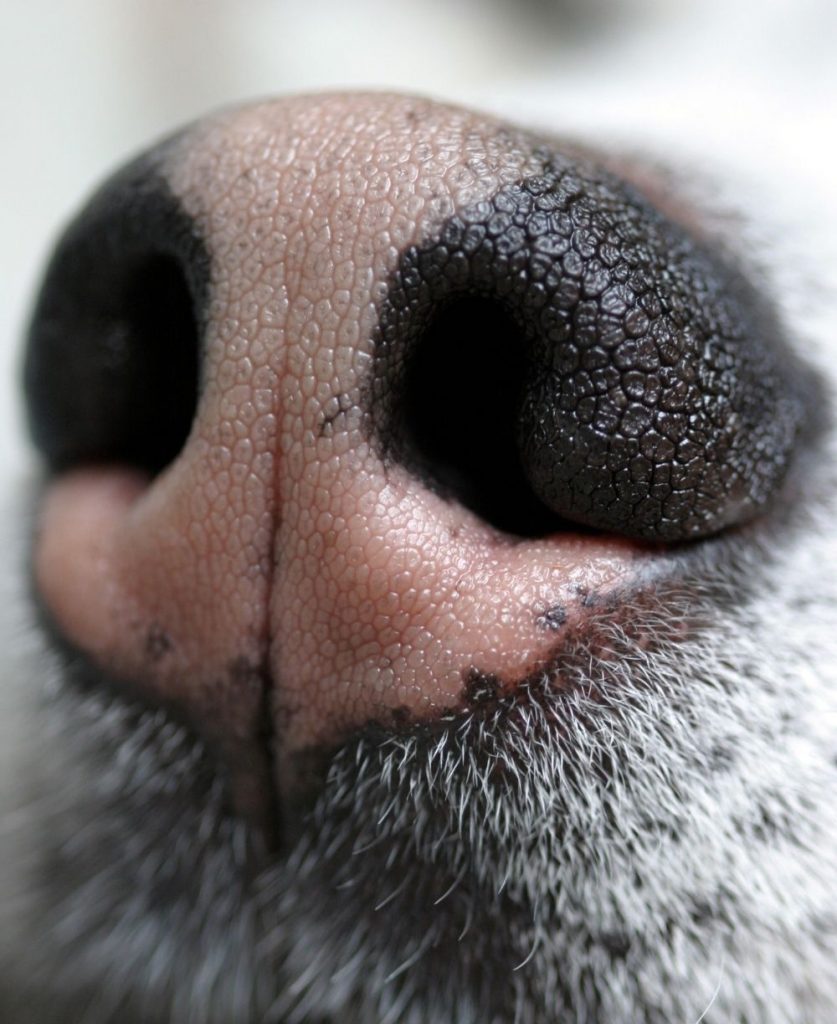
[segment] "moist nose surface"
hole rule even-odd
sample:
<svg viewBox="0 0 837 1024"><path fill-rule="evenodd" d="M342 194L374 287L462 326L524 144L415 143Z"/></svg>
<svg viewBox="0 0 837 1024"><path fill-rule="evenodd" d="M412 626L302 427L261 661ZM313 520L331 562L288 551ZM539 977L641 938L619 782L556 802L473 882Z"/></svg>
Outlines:
<svg viewBox="0 0 837 1024"><path fill-rule="evenodd" d="M572 288L594 287L568 264L548 288L566 237L548 219L564 217L531 140L474 115L405 98L320 97L274 103L223 115L168 143L153 159L153 173L104 189L58 251L52 286L70 297L52 306L48 287L33 326L28 383L37 437L59 472L48 493L36 548L37 585L59 630L90 657L143 695L177 706L230 755L256 772L256 750L268 732L277 752L279 784L286 785L296 751L330 745L371 721L391 726L466 705L479 679L495 696L554 664L556 644L584 615L584 597L625 584L649 545L574 527L532 492L518 425L531 375L556 410L566 407L541 350L549 287L576 309ZM128 289L131 302L105 302L73 254L77 234L88 266L104 258L114 281L151 265L146 292ZM530 209L524 224L510 204L521 181L535 181L550 210ZM598 463L595 485L577 492L607 507L603 472L613 453L596 440L587 460ZM150 196L165 194L174 213L161 228L147 214ZM565 428L535 426L536 463ZM58 401L61 357L76 365L69 399ZM196 380L195 393L170 385L173 378ZM630 488L612 499L638 504ZM547 498L573 491L548 484ZM566 515L598 524L568 505Z"/></svg>

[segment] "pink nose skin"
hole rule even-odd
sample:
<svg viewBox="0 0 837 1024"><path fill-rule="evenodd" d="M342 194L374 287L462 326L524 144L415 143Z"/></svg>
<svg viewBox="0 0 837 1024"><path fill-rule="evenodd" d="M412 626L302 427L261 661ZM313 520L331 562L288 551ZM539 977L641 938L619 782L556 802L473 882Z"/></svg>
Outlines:
<svg viewBox="0 0 837 1024"><path fill-rule="evenodd" d="M498 528L385 452L372 439L364 405L382 296L403 252L434 234L453 213L539 171L531 139L477 115L421 101L383 96L328 96L273 102L224 114L191 129L168 147L161 171L207 245L211 269L198 405L191 431L179 454L156 477L119 464L90 465L59 472L47 492L35 552L37 587L60 632L94 662L147 697L176 705L235 761L253 767L247 751L269 732L276 740L276 781L281 789L293 782L293 755L310 747L334 744L365 723L424 720L461 706L483 686L503 690L549 663L558 641L583 614L581 593L618 589L648 560L651 545L565 527L529 539Z"/></svg>

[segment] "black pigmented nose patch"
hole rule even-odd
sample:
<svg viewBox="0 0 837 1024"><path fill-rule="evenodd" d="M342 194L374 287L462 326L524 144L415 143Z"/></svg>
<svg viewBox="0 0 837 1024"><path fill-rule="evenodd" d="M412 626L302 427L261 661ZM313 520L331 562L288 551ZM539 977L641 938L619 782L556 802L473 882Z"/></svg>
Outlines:
<svg viewBox="0 0 837 1024"><path fill-rule="evenodd" d="M29 329L24 376L31 434L52 469L59 470L86 462L120 461L154 473L166 466L180 451L192 426L198 398L201 351L209 295L210 255L195 222L172 191L165 176L166 162L177 136L120 169L93 196L59 239L44 277Z"/></svg>
<svg viewBox="0 0 837 1024"><path fill-rule="evenodd" d="M547 533L563 520L650 540L678 541L701 537L750 518L764 506L784 476L803 417L804 374L784 345L775 315L741 273L662 214L629 185L590 162L540 152L544 172L503 188L493 198L462 209L432 238L404 252L381 307L370 399L372 430L387 457L407 464L442 492L459 499L504 528L520 534Z"/></svg>

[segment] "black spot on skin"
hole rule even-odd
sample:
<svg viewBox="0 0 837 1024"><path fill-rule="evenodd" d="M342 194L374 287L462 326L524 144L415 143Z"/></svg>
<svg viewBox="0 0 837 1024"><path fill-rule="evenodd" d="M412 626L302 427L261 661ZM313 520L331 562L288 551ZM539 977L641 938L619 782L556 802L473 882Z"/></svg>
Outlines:
<svg viewBox="0 0 837 1024"><path fill-rule="evenodd" d="M209 289L210 263L208 252L195 223L168 185L164 166L176 140L170 140L117 173L93 197L60 239L43 282L30 325L24 373L30 429L34 440L53 470L84 462L119 461L156 473L178 454L190 430L198 395L201 343Z"/></svg>
<svg viewBox="0 0 837 1024"><path fill-rule="evenodd" d="M551 631L555 631L561 628L567 622L567 613L565 608L559 604L548 609L537 617L537 623L541 628Z"/></svg>
<svg viewBox="0 0 837 1024"><path fill-rule="evenodd" d="M172 651L173 647L172 641L169 635L162 627L157 624L153 624L149 629L146 636L145 645L146 652L151 661L156 663Z"/></svg>
<svg viewBox="0 0 837 1024"><path fill-rule="evenodd" d="M411 724L416 720L411 710L405 706L400 706L391 710L390 714L392 719L393 727L399 730Z"/></svg>
<svg viewBox="0 0 837 1024"><path fill-rule="evenodd" d="M410 127L413 128L426 121L431 112L430 105L422 105L418 107L410 107L405 110L404 115L405 120Z"/></svg>
<svg viewBox="0 0 837 1024"><path fill-rule="evenodd" d="M483 708L495 705L503 693L503 684L497 676L482 672L475 668L470 668L463 675L464 684L463 699L466 705L472 708Z"/></svg>
<svg viewBox="0 0 837 1024"><path fill-rule="evenodd" d="M319 434L320 438L329 435L333 432L335 423L353 408L354 403L350 395L342 393L331 397L325 407L320 421Z"/></svg>
<svg viewBox="0 0 837 1024"><path fill-rule="evenodd" d="M401 462L444 494L457 499L500 528L519 535L539 535L572 523L650 540L683 541L705 536L752 517L765 506L785 475L798 431L805 422L810 377L785 346L777 317L740 271L664 216L631 186L587 160L540 150L544 170L456 213L429 240L405 250L381 306L374 365L367 398L373 437L385 457Z"/></svg>

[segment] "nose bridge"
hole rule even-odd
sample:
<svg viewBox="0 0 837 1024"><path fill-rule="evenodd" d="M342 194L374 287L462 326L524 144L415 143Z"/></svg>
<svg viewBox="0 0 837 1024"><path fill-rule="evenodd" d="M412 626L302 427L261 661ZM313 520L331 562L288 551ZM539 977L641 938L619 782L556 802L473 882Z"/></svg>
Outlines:
<svg viewBox="0 0 837 1024"><path fill-rule="evenodd" d="M212 267L201 398L193 433L168 481L157 481L121 558L134 602L184 638L170 664L189 678L241 664L260 667L286 749L323 741L360 722L400 708L420 713L455 701L472 660L487 657L498 668L519 670L532 653L512 642L507 659L495 657L509 630L499 629L497 601L481 599L479 581L491 573L490 540L474 519L464 544L449 543L461 524L457 514L397 466L385 467L369 437L366 397L380 299L402 252L439 228L458 206L483 199L522 173L523 150L470 115L403 100L359 102L336 98L330 102L297 101L222 117L196 132L168 169L173 188L209 243ZM533 601L532 586L519 588L512 578L507 599ZM483 638L473 636L472 625L481 618L491 625ZM156 575L143 566L164 565Z"/></svg>
<svg viewBox="0 0 837 1024"><path fill-rule="evenodd" d="M426 108L408 101L346 105L340 101L253 112L211 125L185 155L173 179L211 240L215 273L208 349L217 378L206 396L236 374L226 367L236 358L251 383L262 372L276 436L265 430L263 451L272 461L272 547L264 627L272 715L283 754L336 739L367 721L423 715L457 704L471 677L521 678L542 663L553 637L532 625L540 612L565 599L574 556L535 542L518 546L457 504L442 499L403 466L386 460L369 424L370 386L381 303L403 252L440 230L456 209L485 200L528 170L524 146L466 114ZM218 445L245 420L235 403L208 427ZM619 554L603 560L602 580L619 574ZM609 557L617 545L602 545Z"/></svg>
<svg viewBox="0 0 837 1024"><path fill-rule="evenodd" d="M447 560L439 549L446 512L438 501L428 517L423 495L404 472L394 484L368 440L363 394L372 359L378 303L400 253L443 222L459 203L480 198L520 171L520 156L458 112L424 119L422 105L399 101L382 114L376 99L365 109L340 101L258 110L212 124L187 148L171 171L174 186L209 240L213 265L212 303L207 327L204 389L193 439L195 470L183 487L188 512L182 530L205 531L205 524L220 520L215 549L194 558L194 570L210 582L193 588L214 602L202 621L213 624L199 641L205 652L219 635L217 610L229 604L232 588L250 590L249 600L238 601L238 642L249 630L266 672L284 750L320 741L398 704L422 711L459 690L463 652L451 660L448 649L460 627L449 606L462 565L474 552L454 550ZM417 667L433 672L438 691L429 696ZM176 615L183 598L173 594L171 614ZM236 611L227 606L222 614L234 622ZM227 528L217 505L226 505Z"/></svg>

